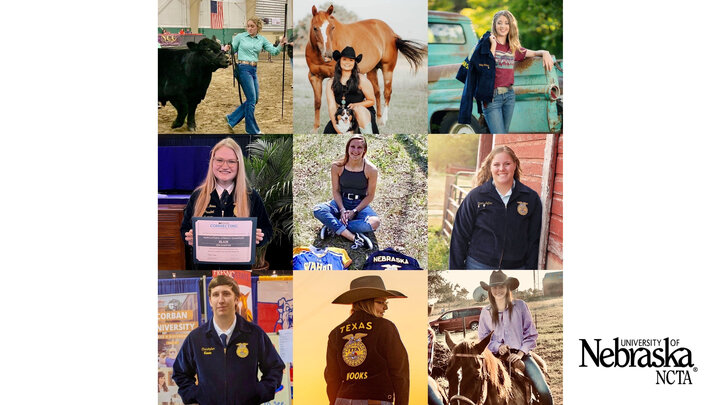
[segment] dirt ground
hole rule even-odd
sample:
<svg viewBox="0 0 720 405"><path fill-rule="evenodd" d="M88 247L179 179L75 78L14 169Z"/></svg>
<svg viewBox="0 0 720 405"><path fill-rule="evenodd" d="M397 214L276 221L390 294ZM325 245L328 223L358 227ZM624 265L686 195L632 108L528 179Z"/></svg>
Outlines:
<svg viewBox="0 0 720 405"><path fill-rule="evenodd" d="M281 98L283 63L281 54L274 56L272 62L267 62L267 53L262 53L258 65L258 75L260 94L259 101L256 106L256 119L262 132L268 134L293 134L293 77L289 59L285 59L285 88L283 117L281 120ZM198 106L196 114L196 133L221 134L245 134L244 121L240 122L234 129L230 129L225 119L225 115L230 114L239 104L237 82L233 88L233 70L231 66L225 69L218 69L214 73L205 98ZM171 129L171 125L177 114L176 109L168 102L164 107L158 108L158 133L163 134L193 133L187 130L187 123L180 128Z"/></svg>

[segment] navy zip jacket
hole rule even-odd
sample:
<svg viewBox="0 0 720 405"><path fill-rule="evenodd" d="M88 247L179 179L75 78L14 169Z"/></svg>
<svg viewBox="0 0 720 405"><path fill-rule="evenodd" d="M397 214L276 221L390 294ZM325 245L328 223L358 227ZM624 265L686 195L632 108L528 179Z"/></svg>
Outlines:
<svg viewBox="0 0 720 405"><path fill-rule="evenodd" d="M378 400L392 402L396 405L409 405L409 364L408 355L395 325L389 320L371 315L361 310L357 310L347 319L331 331L328 338L326 358L326 366L324 374L327 385L326 390L330 405L334 404L337 398L368 400ZM318 398L316 403L321 403Z"/></svg>
<svg viewBox="0 0 720 405"><path fill-rule="evenodd" d="M495 60L494 56L490 51L490 42L489 37L492 33L488 30L478 42L469 60L466 58L456 76L456 79L464 83L463 91L460 103L459 115L458 122L462 124L470 124L472 117L473 97L478 104L478 114L482 111L481 106L483 102L491 102L493 98L495 79Z"/></svg>
<svg viewBox="0 0 720 405"><path fill-rule="evenodd" d="M466 260L468 256L481 263L500 269L537 269L542 212L541 202L538 193L516 180L510 199L506 207L491 180L469 192L456 213L450 245L449 269L466 269Z"/></svg>
<svg viewBox="0 0 720 405"><path fill-rule="evenodd" d="M259 327L236 314L236 325L228 341L227 349L224 349L211 320L205 324L195 329L187 336L173 365L173 379L178 385L181 398L185 404L197 403L201 405L256 405L272 400L276 390L281 384L283 373L285 366L266 333ZM262 371L262 379L258 381L258 370ZM197 374L198 386L194 383Z"/></svg>

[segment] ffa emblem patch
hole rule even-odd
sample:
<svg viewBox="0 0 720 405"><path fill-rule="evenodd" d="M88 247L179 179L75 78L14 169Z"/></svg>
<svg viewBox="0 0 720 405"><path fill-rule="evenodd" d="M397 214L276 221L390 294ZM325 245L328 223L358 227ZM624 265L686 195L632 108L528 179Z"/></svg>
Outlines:
<svg viewBox="0 0 720 405"><path fill-rule="evenodd" d="M237 345L236 354L241 358L245 358L247 357L249 353L249 348L248 350L247 345L248 343L238 343Z"/></svg>
<svg viewBox="0 0 720 405"><path fill-rule="evenodd" d="M518 203L517 210L520 215L527 215L528 211L527 202L522 202L518 201Z"/></svg>
<svg viewBox="0 0 720 405"><path fill-rule="evenodd" d="M363 363L367 356L367 349L361 340L361 338L368 335L364 333L358 333L354 334L350 334L343 337L343 339L347 339L349 341L343 346L342 355L343 359L346 364L352 367L357 367Z"/></svg>

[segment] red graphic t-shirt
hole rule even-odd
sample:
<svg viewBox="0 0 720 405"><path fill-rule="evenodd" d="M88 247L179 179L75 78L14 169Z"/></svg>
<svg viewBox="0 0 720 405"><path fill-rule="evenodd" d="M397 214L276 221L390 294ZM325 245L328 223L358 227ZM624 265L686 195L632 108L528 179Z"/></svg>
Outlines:
<svg viewBox="0 0 720 405"><path fill-rule="evenodd" d="M514 62L524 60L526 56L526 48L519 48L514 55L511 54L509 44L503 44L497 43L495 54L496 67L495 88L511 86L514 82Z"/></svg>

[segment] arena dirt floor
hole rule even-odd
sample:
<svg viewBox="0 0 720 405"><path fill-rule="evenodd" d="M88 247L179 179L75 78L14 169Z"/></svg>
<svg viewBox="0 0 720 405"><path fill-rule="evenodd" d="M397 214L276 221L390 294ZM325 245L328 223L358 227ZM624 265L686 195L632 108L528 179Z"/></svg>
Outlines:
<svg viewBox="0 0 720 405"><path fill-rule="evenodd" d="M282 54L274 56L272 62L268 62L266 53L261 53L258 68L258 74L260 95L255 114L259 126L262 132L268 134L293 134L293 92L292 87L293 79L291 66L287 56L285 62L284 116L281 120L281 97L283 65L282 60ZM233 88L232 65L227 68L215 70L205 98L198 106L196 114L196 134L246 134L243 120L231 130L225 119L225 115L230 114L239 104L237 82ZM168 102L165 106L158 109L158 134L173 134L194 133L187 130L187 123L180 128L170 129L177 114L175 108Z"/></svg>

